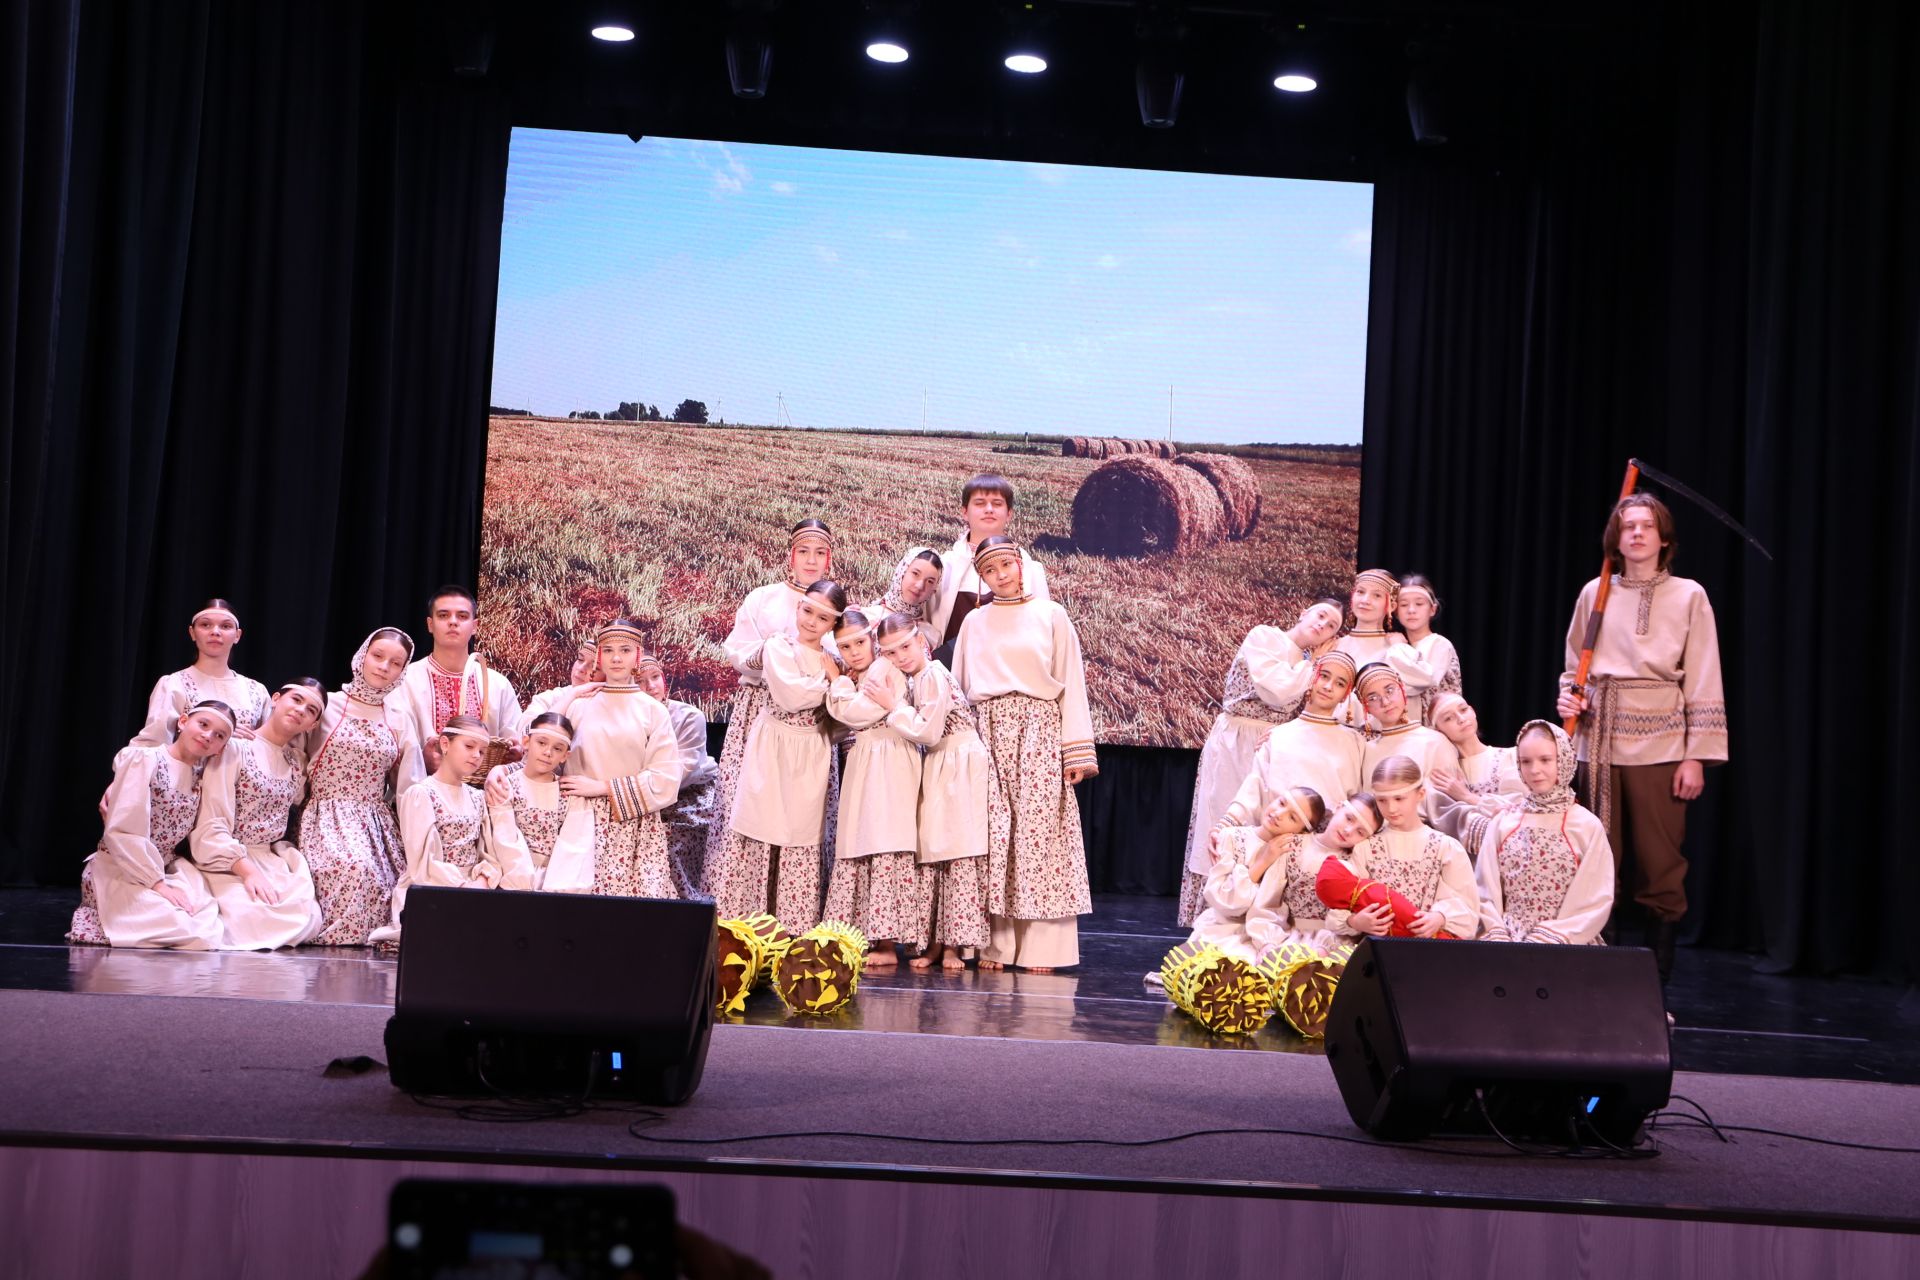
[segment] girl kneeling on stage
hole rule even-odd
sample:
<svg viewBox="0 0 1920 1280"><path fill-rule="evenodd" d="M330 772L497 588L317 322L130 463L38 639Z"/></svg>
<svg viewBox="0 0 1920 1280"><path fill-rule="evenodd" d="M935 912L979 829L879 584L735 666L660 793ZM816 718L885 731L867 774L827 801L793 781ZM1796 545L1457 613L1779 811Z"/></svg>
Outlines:
<svg viewBox="0 0 1920 1280"><path fill-rule="evenodd" d="M592 886L593 820L588 801L562 794L559 778L571 751L575 731L571 720L557 713L543 713L530 720L522 740L523 760L495 767L489 774L485 788L491 837L497 857L504 866L523 860L532 868L533 888L557 892L588 892Z"/></svg>
<svg viewBox="0 0 1920 1280"><path fill-rule="evenodd" d="M1323 830L1295 845L1262 880L1279 875L1278 884L1261 892L1262 901L1272 903L1272 911L1247 921L1248 937L1261 957L1286 943L1304 946L1326 957L1351 948L1358 936L1347 911L1326 906L1317 894L1316 882L1321 865L1327 858L1350 859L1355 849L1380 829L1384 818L1374 797L1365 790L1354 793L1333 815ZM1367 908L1391 918L1387 907Z"/></svg>
<svg viewBox="0 0 1920 1280"><path fill-rule="evenodd" d="M324 686L313 677L286 684L273 695L270 714L253 739L235 740L206 766L202 776L200 809L190 840L192 859L203 874L220 916L222 950L268 950L307 942L320 931L321 918L311 873L299 848L285 838L291 811L305 793L305 757L298 743L319 721L326 697Z"/></svg>
<svg viewBox="0 0 1920 1280"><path fill-rule="evenodd" d="M532 887L532 865L523 855L504 862L485 829L486 812L482 792L465 782L484 762L491 734L485 723L472 716L451 716L438 737L439 763L434 773L409 788L399 801L399 828L407 865L394 889L391 927L376 932L375 942L398 943L408 889L414 886L527 889Z"/></svg>
<svg viewBox="0 0 1920 1280"><path fill-rule="evenodd" d="M1288 883L1288 868L1313 836L1323 832L1329 819L1324 798L1311 787L1297 787L1281 791L1268 805L1258 826L1231 827L1221 831L1215 859L1206 877L1203 905L1187 943L1193 947L1213 943L1229 956L1253 963L1265 942L1284 926L1278 922L1285 909L1283 895ZM1150 985L1162 985L1162 976L1157 970L1146 977Z"/></svg>
<svg viewBox="0 0 1920 1280"><path fill-rule="evenodd" d="M69 942L201 950L217 948L221 939L218 912L205 881L189 859L175 857L175 850L193 829L200 806L200 766L223 750L236 727L231 709L224 703L208 699L175 719L175 736L169 745L125 749L107 796L108 811L103 836L82 873L82 905L74 912Z"/></svg>
<svg viewBox="0 0 1920 1280"><path fill-rule="evenodd" d="M1420 913L1407 928L1413 937L1429 938L1444 932L1457 940L1474 938L1478 925L1478 893L1471 864L1459 842L1427 825L1421 817L1426 791L1420 766L1408 756L1390 756L1375 766L1370 777L1372 792L1385 821L1381 829L1347 859L1357 874L1404 896ZM1350 915L1349 922L1357 932L1383 937L1394 925L1391 909L1370 909Z"/></svg>
<svg viewBox="0 0 1920 1280"><path fill-rule="evenodd" d="M1597 817L1576 802L1572 788L1576 766L1575 747L1560 726L1536 719L1524 725L1516 742L1516 765L1529 794L1486 823L1480 836L1476 864L1485 940L1598 945L1614 899L1614 864L1606 830Z"/></svg>
<svg viewBox="0 0 1920 1280"><path fill-rule="evenodd" d="M705 868L721 918L738 918L771 911L786 930L799 934L819 923L822 903L822 868L833 752L822 709L833 679L841 673L837 661L824 650L825 639L848 608L845 590L829 579L812 582L795 606L796 638L775 634L764 643L761 672L768 697L749 730L728 825L737 839L721 847L723 860Z"/></svg>

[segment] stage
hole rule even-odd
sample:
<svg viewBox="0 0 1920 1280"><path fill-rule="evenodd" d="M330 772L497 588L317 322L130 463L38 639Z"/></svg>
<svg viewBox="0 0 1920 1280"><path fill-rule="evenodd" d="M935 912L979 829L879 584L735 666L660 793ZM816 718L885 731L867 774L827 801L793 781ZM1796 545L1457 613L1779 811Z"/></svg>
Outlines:
<svg viewBox="0 0 1920 1280"><path fill-rule="evenodd" d="M0 1131L0 1205L87 1232L94 1213L129 1212L127 1232L71 1249L70 1231L40 1231L15 1275L105 1274L188 1225L226 1224L237 1196L255 1228L297 1236L315 1274L351 1274L378 1245L386 1187L406 1173L529 1178L635 1177L669 1182L687 1220L774 1263L777 1275L1020 1272L1039 1261L1052 1274L1255 1274L1310 1230L1325 1274L1403 1258L1394 1242L1487 1241L1528 1272L1582 1257L1651 1274L1781 1257L1779 1241L1809 1269L1891 1275L1920 1265L1915 1158L1738 1133L1726 1144L1694 1124L1657 1128L1659 1158L1630 1162L1521 1157L1491 1142L1374 1143L1350 1123L1316 1047L1271 1025L1247 1046L1208 1036L1139 981L1178 933L1164 899L1102 899L1086 926L1079 974L875 975L840 1017L791 1021L761 992L739 1024L716 1027L704 1083L690 1105L663 1113L614 1109L523 1124L474 1122L395 1093L378 1066L358 1073L328 1063L382 1053L395 964L355 950L312 949L274 955L131 952L57 944L67 894L0 893ZM1777 1128L1851 1143L1913 1145L1920 1128L1920 1026L1891 986L1756 976L1742 956L1685 951L1674 990L1676 1090L1724 1124ZM237 1224L216 1231L227 1265L181 1254L168 1274L294 1274L249 1251ZM966 1251L920 1256L913 1246L974 1223ZM1792 1227L1767 1246L1758 1224ZM318 1221L295 1206L332 1205Z"/></svg>

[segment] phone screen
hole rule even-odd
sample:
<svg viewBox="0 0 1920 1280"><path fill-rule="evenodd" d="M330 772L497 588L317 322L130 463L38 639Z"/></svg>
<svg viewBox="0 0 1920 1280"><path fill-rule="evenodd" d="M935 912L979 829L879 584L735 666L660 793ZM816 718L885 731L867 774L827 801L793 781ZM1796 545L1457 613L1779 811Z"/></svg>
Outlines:
<svg viewBox="0 0 1920 1280"><path fill-rule="evenodd" d="M387 1242L390 1276L452 1280L552 1280L607 1277L672 1280L676 1273L674 1204L671 1192L660 1186L620 1186L468 1180L407 1179L395 1185L390 1197Z"/></svg>

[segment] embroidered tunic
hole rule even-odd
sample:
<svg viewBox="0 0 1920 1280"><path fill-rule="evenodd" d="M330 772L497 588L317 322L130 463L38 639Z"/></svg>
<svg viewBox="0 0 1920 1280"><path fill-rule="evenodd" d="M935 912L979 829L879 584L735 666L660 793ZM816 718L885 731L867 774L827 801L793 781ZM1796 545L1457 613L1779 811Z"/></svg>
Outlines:
<svg viewBox="0 0 1920 1280"><path fill-rule="evenodd" d="M1626 766L1693 760L1716 764L1727 760L1727 719L1714 614L1703 588L1695 581L1662 573L1640 583L1615 575L1607 613L1603 619L1590 668L1595 703L1583 719L1579 743L1580 759L1589 760L1596 729L1604 734L1610 757L1602 762ZM1562 689L1571 686L1598 586L1597 578L1583 586L1568 628L1565 669L1560 679ZM1605 718L1605 725L1594 724L1597 715Z"/></svg>
<svg viewBox="0 0 1920 1280"><path fill-rule="evenodd" d="M469 655L461 672L447 672L429 655L408 664L397 690L414 726L416 737L423 742L439 734L453 715L465 714L482 720L492 736L516 740L522 733L523 710L511 682L496 669L483 668L478 655Z"/></svg>
<svg viewBox="0 0 1920 1280"><path fill-rule="evenodd" d="M971 704L1006 694L1020 694L1059 705L1062 766L1098 770L1080 639L1063 607L1040 597L1017 603L992 603L968 614L956 643L953 674Z"/></svg>

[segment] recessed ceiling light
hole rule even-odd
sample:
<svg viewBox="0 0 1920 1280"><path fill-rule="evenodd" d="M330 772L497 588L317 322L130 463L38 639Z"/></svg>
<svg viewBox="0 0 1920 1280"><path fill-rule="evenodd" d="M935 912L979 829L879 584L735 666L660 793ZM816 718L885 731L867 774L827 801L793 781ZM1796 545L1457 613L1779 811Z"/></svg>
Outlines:
<svg viewBox="0 0 1920 1280"><path fill-rule="evenodd" d="M617 43L635 40L635 32L631 28L618 25L602 25L592 28L591 35L601 41Z"/></svg>
<svg viewBox="0 0 1920 1280"><path fill-rule="evenodd" d="M1048 65L1045 58L1037 54L1029 52L1017 52L1005 57L1004 64L1009 70L1024 74L1035 74L1046 71Z"/></svg>
<svg viewBox="0 0 1920 1280"><path fill-rule="evenodd" d="M1292 93L1305 93L1313 91L1317 88L1317 82L1313 77L1299 73L1286 73L1277 77L1273 82L1275 88Z"/></svg>
<svg viewBox="0 0 1920 1280"><path fill-rule="evenodd" d="M866 53L869 58L884 63L894 64L906 62L909 56L908 51L904 46L887 40L881 40L869 44L866 48Z"/></svg>

